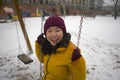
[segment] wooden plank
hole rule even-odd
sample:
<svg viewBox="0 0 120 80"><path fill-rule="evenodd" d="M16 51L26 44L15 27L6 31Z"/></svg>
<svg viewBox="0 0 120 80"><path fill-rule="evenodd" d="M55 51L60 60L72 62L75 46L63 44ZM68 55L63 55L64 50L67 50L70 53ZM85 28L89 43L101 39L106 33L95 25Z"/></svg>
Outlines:
<svg viewBox="0 0 120 80"><path fill-rule="evenodd" d="M21 54L17 56L24 64L29 64L29 63L33 62L33 60L25 54Z"/></svg>
<svg viewBox="0 0 120 80"><path fill-rule="evenodd" d="M29 54L33 53L33 51L29 40L27 32L25 28L25 25L22 18L21 12L19 8L18 0L13 0L14 8L16 13L21 26L22 31L26 42L27 44L27 46L30 52L29 53Z"/></svg>

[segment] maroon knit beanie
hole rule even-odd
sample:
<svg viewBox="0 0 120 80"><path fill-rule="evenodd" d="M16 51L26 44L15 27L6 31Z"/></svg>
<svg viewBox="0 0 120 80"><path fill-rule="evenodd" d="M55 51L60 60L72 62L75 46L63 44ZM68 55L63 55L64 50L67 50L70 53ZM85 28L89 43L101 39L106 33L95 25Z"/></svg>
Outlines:
<svg viewBox="0 0 120 80"><path fill-rule="evenodd" d="M44 33L46 36L46 32L49 27L53 26L57 26L62 29L64 35L66 32L66 27L64 21L61 17L57 16L50 16L46 21L44 25Z"/></svg>

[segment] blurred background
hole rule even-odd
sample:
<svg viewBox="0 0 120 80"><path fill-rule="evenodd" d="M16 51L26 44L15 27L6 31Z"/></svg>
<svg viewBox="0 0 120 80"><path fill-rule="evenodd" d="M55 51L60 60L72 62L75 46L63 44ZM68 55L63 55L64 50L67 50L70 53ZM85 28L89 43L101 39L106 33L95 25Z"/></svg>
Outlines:
<svg viewBox="0 0 120 80"><path fill-rule="evenodd" d="M41 16L58 15L81 15L82 8L85 12L85 16L91 17L95 18L97 14L98 15L111 15L115 17L116 20L120 15L120 0L18 0L20 11L21 9L21 13L23 17L34 17ZM11 19L12 19L16 20L17 18L17 17L14 10L13 0L0 0L0 19L4 18Z"/></svg>

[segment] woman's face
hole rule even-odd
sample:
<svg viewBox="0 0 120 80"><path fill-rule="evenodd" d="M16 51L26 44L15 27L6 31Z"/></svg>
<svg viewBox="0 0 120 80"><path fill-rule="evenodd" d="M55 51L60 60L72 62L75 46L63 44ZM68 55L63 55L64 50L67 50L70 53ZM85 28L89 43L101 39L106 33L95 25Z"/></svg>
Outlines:
<svg viewBox="0 0 120 80"><path fill-rule="evenodd" d="M49 27L46 32L46 36L48 41L54 46L58 44L62 39L63 37L63 33L62 29L56 26L51 26L53 27Z"/></svg>

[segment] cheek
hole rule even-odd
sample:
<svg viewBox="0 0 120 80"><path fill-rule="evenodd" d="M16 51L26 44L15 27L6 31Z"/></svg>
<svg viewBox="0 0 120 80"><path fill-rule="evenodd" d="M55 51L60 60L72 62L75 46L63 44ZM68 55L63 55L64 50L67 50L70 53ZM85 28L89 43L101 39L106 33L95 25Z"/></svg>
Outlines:
<svg viewBox="0 0 120 80"><path fill-rule="evenodd" d="M63 34L60 34L59 36L60 40L63 39Z"/></svg>
<svg viewBox="0 0 120 80"><path fill-rule="evenodd" d="M51 36L46 34L46 37L49 42L50 37Z"/></svg>
<svg viewBox="0 0 120 80"><path fill-rule="evenodd" d="M58 35L58 42L60 42L62 40L64 35L61 33Z"/></svg>

